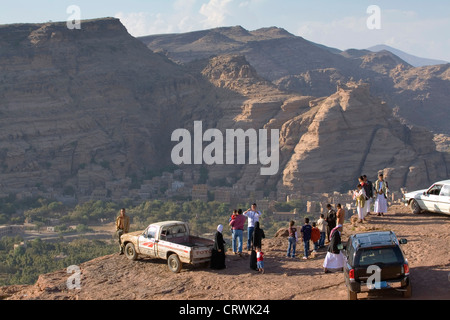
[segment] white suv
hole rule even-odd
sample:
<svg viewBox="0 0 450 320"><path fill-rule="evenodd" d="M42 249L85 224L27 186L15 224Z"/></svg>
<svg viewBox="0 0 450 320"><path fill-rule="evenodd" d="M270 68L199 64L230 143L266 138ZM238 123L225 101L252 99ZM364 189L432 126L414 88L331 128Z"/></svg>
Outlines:
<svg viewBox="0 0 450 320"><path fill-rule="evenodd" d="M434 183L430 188L411 192L404 194L403 199L404 204L411 207L412 212L416 214L426 211L438 213L450 214L450 180L446 180Z"/></svg>

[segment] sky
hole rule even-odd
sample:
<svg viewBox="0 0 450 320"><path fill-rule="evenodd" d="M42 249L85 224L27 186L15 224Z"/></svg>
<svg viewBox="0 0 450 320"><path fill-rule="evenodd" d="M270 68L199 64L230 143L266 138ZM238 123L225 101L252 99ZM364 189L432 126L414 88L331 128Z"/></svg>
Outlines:
<svg viewBox="0 0 450 320"><path fill-rule="evenodd" d="M173 33L181 33L218 27L239 25L248 30L274 26L282 28L293 34L314 42L343 50L351 48L363 49L379 44L385 44L420 57L450 61L450 0L393 0L387 1L367 0L276 0L107 0L27 0L0 0L0 24L23 23L37 23L51 21L66 21L77 12L66 10L73 5L79 7L79 15L81 19L108 17L119 18L130 34L136 37L154 34Z"/></svg>

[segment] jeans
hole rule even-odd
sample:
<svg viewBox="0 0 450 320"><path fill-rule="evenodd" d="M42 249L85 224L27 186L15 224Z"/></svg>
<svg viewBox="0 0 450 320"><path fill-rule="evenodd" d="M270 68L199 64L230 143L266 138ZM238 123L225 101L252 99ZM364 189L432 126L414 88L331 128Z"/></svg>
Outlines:
<svg viewBox="0 0 450 320"><path fill-rule="evenodd" d="M325 243L325 241L326 233L324 232L320 232L319 247L323 247Z"/></svg>
<svg viewBox="0 0 450 320"><path fill-rule="evenodd" d="M119 252L122 253L123 253L123 249L124 249L121 242L121 238L120 238L124 233L125 232L121 229L118 229L116 232L116 238L118 239L119 247Z"/></svg>
<svg viewBox="0 0 450 320"><path fill-rule="evenodd" d="M233 235L232 242L233 252L237 252L236 247L236 243L237 239L239 240L238 251L240 253L242 252L243 242L243 230L235 230L237 229L233 230Z"/></svg>
<svg viewBox="0 0 450 320"><path fill-rule="evenodd" d="M287 257L291 257L293 258L295 257L296 245L296 241L295 237L290 237L288 238L289 244L287 252ZM292 250L292 254L291 256L291 252Z"/></svg>
<svg viewBox="0 0 450 320"><path fill-rule="evenodd" d="M314 245L314 251L317 251L319 248L319 241L317 241L313 243Z"/></svg>
<svg viewBox="0 0 450 320"><path fill-rule="evenodd" d="M309 256L310 240L306 240L302 241L304 242L304 256L307 257Z"/></svg>
<svg viewBox="0 0 450 320"><path fill-rule="evenodd" d="M254 227L248 227L248 237L247 246L247 250L251 250L252 244L252 238L254 230Z"/></svg>

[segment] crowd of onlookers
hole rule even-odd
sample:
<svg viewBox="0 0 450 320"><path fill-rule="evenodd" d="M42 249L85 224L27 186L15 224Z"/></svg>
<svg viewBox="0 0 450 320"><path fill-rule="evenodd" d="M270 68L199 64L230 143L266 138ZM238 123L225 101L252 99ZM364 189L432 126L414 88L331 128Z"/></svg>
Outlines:
<svg viewBox="0 0 450 320"><path fill-rule="evenodd" d="M319 220L311 222L309 218L305 218L302 226L297 228L294 221L289 221L288 234L288 239L286 256L291 259L296 257L297 242L301 241L303 245L303 254L302 259L308 259L311 252L315 252L328 244L327 254L323 265L326 273L331 269L340 269L343 265L343 256L340 251L342 246L340 237L345 219L345 211L341 204L336 204L336 210L328 203L326 214L321 214ZM264 231L260 228L259 221L261 214L255 202L251 207L244 212L240 209L234 211L229 219L232 235L232 250L235 255L242 255L244 243L243 239L245 222L247 222L247 250L251 252L250 259L250 267L264 274L264 253L262 249L262 240L265 236ZM366 217L370 213L372 200L374 200L374 212L379 216L387 212L387 195L389 191L388 184L380 173L377 180L374 184L364 175L358 178L359 182L353 194L353 198L356 202L359 223L363 223ZM222 234L224 229L223 225L218 225L215 237L211 260L211 268L218 269L226 268L225 261L225 242ZM125 209L121 209L121 215L116 219L117 235L120 245L120 235L127 232L129 227L129 219L125 214ZM121 254L124 248L120 247ZM313 248L309 248L312 242Z"/></svg>
<svg viewBox="0 0 450 320"><path fill-rule="evenodd" d="M289 258L295 258L299 241L303 244L303 254L302 259L308 259L311 254L328 244L327 254L324 263L324 271L327 272L331 269L340 269L343 265L343 257L341 251L342 246L340 237L345 219L345 211L341 204L337 204L335 209L328 203L326 214L321 214L317 221L312 221L308 218L304 218L304 224L297 227L294 221L289 221L287 251L285 255ZM247 244L247 250L251 251L250 262L250 268L264 272L264 254L261 247L261 240L265 235L259 224L259 219L261 212L257 210L255 202L250 208L244 212L240 209L234 210L229 220L229 224L232 230L232 250L234 255L242 255L244 227L246 220L248 233ZM389 191L388 184L384 179L383 174L379 173L376 183L369 181L366 175L360 176L352 197L356 202L359 223L364 223L366 216L370 214L372 201L374 201L373 211L379 216L387 214L387 196ZM224 254L219 260L224 262L217 265L213 258L212 268L225 268L225 250L221 246L220 251ZM219 225L217 233L222 233L223 226ZM222 236L219 241L225 243Z"/></svg>

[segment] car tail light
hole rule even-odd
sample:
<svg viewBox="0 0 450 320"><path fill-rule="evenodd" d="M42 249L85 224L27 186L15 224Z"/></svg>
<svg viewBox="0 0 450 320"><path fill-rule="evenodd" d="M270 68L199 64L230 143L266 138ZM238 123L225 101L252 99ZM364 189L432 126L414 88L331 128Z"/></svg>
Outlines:
<svg viewBox="0 0 450 320"><path fill-rule="evenodd" d="M349 279L353 281L355 280L355 274L354 269L350 269L352 270L349 270Z"/></svg>
<svg viewBox="0 0 450 320"><path fill-rule="evenodd" d="M403 267L402 270L403 268L402 272L403 270L404 275L409 275L409 266L406 262L404 265L403 263Z"/></svg>

